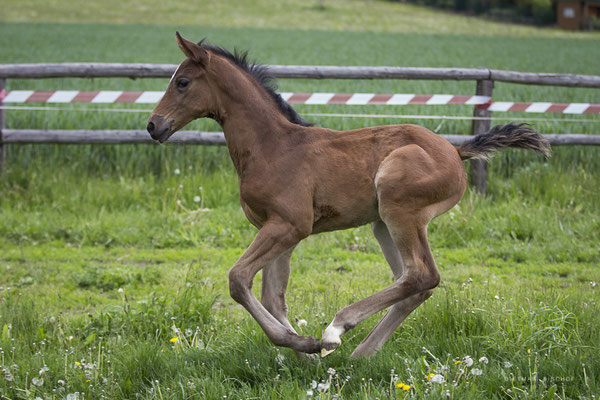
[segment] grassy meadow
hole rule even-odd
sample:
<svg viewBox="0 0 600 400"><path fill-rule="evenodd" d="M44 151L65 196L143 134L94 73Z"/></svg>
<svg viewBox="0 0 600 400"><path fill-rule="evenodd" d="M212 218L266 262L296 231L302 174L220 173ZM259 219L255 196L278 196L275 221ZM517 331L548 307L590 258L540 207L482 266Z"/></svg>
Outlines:
<svg viewBox="0 0 600 400"><path fill-rule="evenodd" d="M412 314L374 358L354 361L348 357L382 315L372 317L342 338L342 346L326 359L298 360L290 350L273 347L253 319L228 296L227 272L256 234L239 207L236 175L225 148L158 145L89 146L7 145L7 168L0 181L0 399L276 399L283 398L404 399L593 399L600 393L600 244L600 156L594 147L558 147L549 161L525 152L505 151L490 162L489 194L483 197L469 190L457 207L432 222L429 237L443 279L432 298ZM178 63L183 59L174 41L175 29L194 41L206 36L214 44L250 50L252 58L268 64L376 65L443 67L486 67L521 71L600 74L599 35L501 24L386 1L325 1L323 10L314 2L260 0L249 2L160 2L87 3L76 8L66 1L9 1L0 19L0 63L84 61ZM294 252L288 296L290 320L301 334L319 337L339 309L391 284L391 273L368 226L308 238ZM7 110L7 128L103 129L143 129L148 115L146 106L73 104L47 111ZM380 118L357 119L309 116L314 113L361 113L470 116L472 107L356 107L303 105L295 108L317 124L337 129L403 122L418 123L442 134L470 133L470 121ZM280 91L473 94L475 82L308 80L280 80ZM164 90L166 79L48 79L7 81L7 89ZM499 83L495 89L495 100L600 103L597 89L535 87ZM547 119L531 123L542 133L598 133L600 117L496 112L497 123L534 117ZM218 130L217 124L198 120L185 129ZM141 110L137 113L100 111L96 108ZM260 274L255 281L255 293L260 294Z"/></svg>

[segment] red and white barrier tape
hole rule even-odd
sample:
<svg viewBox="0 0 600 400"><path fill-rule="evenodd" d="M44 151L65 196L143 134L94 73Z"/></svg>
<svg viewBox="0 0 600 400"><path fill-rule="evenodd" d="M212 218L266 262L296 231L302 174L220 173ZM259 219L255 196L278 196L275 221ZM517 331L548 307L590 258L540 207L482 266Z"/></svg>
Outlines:
<svg viewBox="0 0 600 400"><path fill-rule="evenodd" d="M332 104L355 105L445 105L449 104L472 105L491 111L514 111L540 113L546 112L572 114L600 114L600 104L580 103L521 102L493 102L489 96L464 96L436 94L432 95L407 94L339 93L294 93L282 92L281 97L291 104L304 104L321 105ZM165 92L159 91L131 92L117 91L37 91L15 90L0 92L0 102L9 103L79 103L122 103L153 104L158 102Z"/></svg>

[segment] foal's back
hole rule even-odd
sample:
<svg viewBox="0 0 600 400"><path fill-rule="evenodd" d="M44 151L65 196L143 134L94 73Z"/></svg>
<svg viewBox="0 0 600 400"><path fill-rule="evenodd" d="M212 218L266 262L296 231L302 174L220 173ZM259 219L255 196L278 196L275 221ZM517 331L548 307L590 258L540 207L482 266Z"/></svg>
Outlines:
<svg viewBox="0 0 600 400"><path fill-rule="evenodd" d="M382 175L382 167L392 168L399 187L415 186L415 197L429 197L420 199L425 202L437 202L448 197L461 196L464 189L464 169L457 151L449 142L422 127L414 125L395 125L367 128L342 132L319 128L301 128L306 132L307 142L292 152L300 161L306 176L312 178L314 218L313 233L346 228L365 224L379 219L379 205L377 191L377 177ZM407 156L392 163L384 162L393 152L406 147ZM411 202L409 197L404 201Z"/></svg>

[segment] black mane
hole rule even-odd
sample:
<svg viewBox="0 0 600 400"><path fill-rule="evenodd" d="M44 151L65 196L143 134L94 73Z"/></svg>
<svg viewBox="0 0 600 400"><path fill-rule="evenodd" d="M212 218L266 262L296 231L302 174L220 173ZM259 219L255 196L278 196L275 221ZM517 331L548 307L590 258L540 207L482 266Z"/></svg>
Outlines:
<svg viewBox="0 0 600 400"><path fill-rule="evenodd" d="M276 92L277 86L276 80L269 72L267 67L263 65L251 63L248 59L248 51L238 52L236 48L233 54L229 51L221 47L205 44L203 39L199 45L213 53L223 57L230 61L248 73L263 87L276 103L281 112L285 115L290 122L303 126L312 126L313 124L301 118L295 110Z"/></svg>

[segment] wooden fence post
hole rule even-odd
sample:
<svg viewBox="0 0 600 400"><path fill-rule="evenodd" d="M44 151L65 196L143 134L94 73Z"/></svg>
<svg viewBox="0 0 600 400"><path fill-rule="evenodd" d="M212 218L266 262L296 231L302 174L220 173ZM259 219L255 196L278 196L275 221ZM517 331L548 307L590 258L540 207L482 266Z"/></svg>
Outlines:
<svg viewBox="0 0 600 400"><path fill-rule="evenodd" d="M4 172L5 167L6 157L6 147L3 142L3 131L5 127L5 110L0 108L0 173ZM3 104L2 99L6 81L2 78L0 78L0 106L4 105Z"/></svg>
<svg viewBox="0 0 600 400"><path fill-rule="evenodd" d="M486 160L470 160L470 181L477 191L485 195L487 191L487 173L488 169ZM487 96L491 98L493 93L494 81L490 80L478 80L476 87L476 95L481 96ZM472 135L475 135L486 132L491 128L491 121L488 119L474 119L472 122ZM476 117L491 118L491 112L486 109L482 109L475 106L473 114Z"/></svg>

